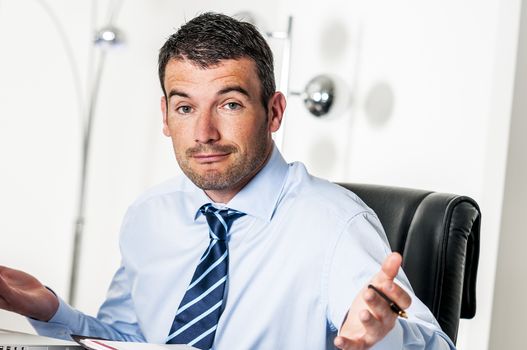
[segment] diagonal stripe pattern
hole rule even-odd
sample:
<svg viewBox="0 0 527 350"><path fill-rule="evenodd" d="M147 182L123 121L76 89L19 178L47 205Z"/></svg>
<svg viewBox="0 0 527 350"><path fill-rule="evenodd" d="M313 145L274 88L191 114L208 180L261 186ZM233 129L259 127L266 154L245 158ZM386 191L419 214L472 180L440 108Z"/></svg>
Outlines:
<svg viewBox="0 0 527 350"><path fill-rule="evenodd" d="M231 209L215 209L210 203L202 206L199 211L206 217L209 228L210 243L200 260L185 294L178 308L166 343L171 344L187 344L200 349L210 349L213 343L216 329L221 314L228 274L228 249L227 238L230 227L234 221L245 214Z"/></svg>

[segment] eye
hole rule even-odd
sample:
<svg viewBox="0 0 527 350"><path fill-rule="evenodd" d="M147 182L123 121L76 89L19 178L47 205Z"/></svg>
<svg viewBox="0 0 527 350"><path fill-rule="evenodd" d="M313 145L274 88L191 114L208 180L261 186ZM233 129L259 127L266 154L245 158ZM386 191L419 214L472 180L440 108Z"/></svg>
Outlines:
<svg viewBox="0 0 527 350"><path fill-rule="evenodd" d="M242 107L239 103L233 102L229 102L224 105L224 107L228 110L237 110L241 108Z"/></svg>
<svg viewBox="0 0 527 350"><path fill-rule="evenodd" d="M176 111L181 114L188 114L192 112L192 107L187 105L183 105L176 108Z"/></svg>

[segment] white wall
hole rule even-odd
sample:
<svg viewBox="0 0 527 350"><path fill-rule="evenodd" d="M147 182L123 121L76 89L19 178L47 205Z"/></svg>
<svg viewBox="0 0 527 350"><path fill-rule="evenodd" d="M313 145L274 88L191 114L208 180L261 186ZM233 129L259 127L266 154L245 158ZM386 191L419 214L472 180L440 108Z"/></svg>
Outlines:
<svg viewBox="0 0 527 350"><path fill-rule="evenodd" d="M524 294L527 289L527 265L524 258L527 237L522 220L527 210L527 161L525 153L527 146L527 140L525 136L527 132L527 101L525 97L527 93L527 5L523 3L521 11L521 24L519 38L516 73L509 141L501 225L495 288L489 349L527 349L527 339L523 336L527 322L527 301Z"/></svg>
<svg viewBox="0 0 527 350"><path fill-rule="evenodd" d="M478 310L475 320L462 322L458 342L460 349L486 349L490 330L495 268L503 188L505 163L516 53L519 1L381 1L351 1L344 7L342 2L328 0L323 7L302 1L289 1L285 8L296 16L291 83L293 90L300 90L310 77L323 72L338 74L349 84L352 95L352 104L348 112L334 120L317 120L309 116L298 99L290 99L284 149L287 159L303 159L314 173L339 181L364 182L430 189L469 195L479 201L483 214L481 257L478 278Z"/></svg>
<svg viewBox="0 0 527 350"><path fill-rule="evenodd" d="M296 100L290 105L285 150L290 159L305 159L315 173L337 180L380 183L439 190L470 195L480 203L484 215L480 266L478 282L478 313L474 320L462 323L458 345L464 349L486 349L490 329L495 267L501 209L505 162L517 40L519 1L467 1L408 1L404 3L387 1L353 2L344 11L335 11L335 1L329 1L326 11L306 6L303 2L291 3L291 11L305 20L295 28L307 40L303 41L296 36L293 61L301 64L293 67L292 85L301 85L310 75L325 71L343 74L352 88L354 104L346 117L329 122L309 119ZM331 39L332 27L346 27L348 40ZM325 55L321 50L331 40L336 40L335 50L341 55ZM371 100L385 108L384 118L375 117ZM309 136L310 146L306 147L304 129ZM312 25L313 18L317 18L323 25ZM333 164L333 168L327 167L324 163Z"/></svg>
<svg viewBox="0 0 527 350"><path fill-rule="evenodd" d="M316 120L305 111L298 97L289 98L282 149L287 159L304 161L313 173L333 180L378 183L468 194L478 200L483 212L482 247L478 286L478 313L475 319L461 324L459 348L487 349L498 242L517 42L520 0L336 1L315 2L274 0L250 5L270 30L284 30L288 14L294 15L290 90L301 90L307 81L318 73L334 73L351 88L352 106L332 120ZM56 31L36 0L1 0L0 9L0 194L0 225L0 233L5 250L0 263L30 271L62 295L66 295L72 231L75 212L80 145L78 109L70 71ZM248 8L244 1L223 1L221 5L203 0L189 3L161 0L153 1L125 1L116 22L126 35L126 46L108 55L96 117L88 196L86 235L82 252L78 307L89 313L95 313L118 262L117 235L122 215L133 198L147 187L178 172L168 140L161 136L161 117L158 109L160 92L156 75L156 54L164 39L186 19L208 9L231 14ZM90 65L90 32L105 21L108 1L99 1L91 19L91 1L48 0L67 30L78 62L84 88ZM0 312L0 328L26 327L25 320ZM281 43L272 43L279 53Z"/></svg>
<svg viewBox="0 0 527 350"><path fill-rule="evenodd" d="M79 110L72 77L62 45L51 19L37 1L1 1L0 6L0 211L0 233L2 248L1 264L29 271L43 281L47 281L60 294L65 295L67 288L66 276L69 270L71 235L74 217L79 154ZM75 6L68 1L57 1L55 5L64 27L67 28L80 65L85 65L88 45L84 44L88 38L89 18L84 15L88 7L81 4ZM11 314L1 313L1 328L8 328L11 324L27 329L27 322L20 318L12 319Z"/></svg>

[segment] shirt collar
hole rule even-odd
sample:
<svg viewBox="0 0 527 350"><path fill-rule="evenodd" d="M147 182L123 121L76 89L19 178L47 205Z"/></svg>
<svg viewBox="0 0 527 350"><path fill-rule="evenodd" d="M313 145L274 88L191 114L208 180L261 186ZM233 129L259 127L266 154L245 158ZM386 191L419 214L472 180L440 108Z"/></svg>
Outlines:
<svg viewBox="0 0 527 350"><path fill-rule="evenodd" d="M263 220L270 221L273 215L283 188L288 170L288 166L275 144L273 148L271 156L264 166L247 185L230 200L225 206L232 209L237 210L251 216L257 217ZM186 177L185 184L186 190L192 194L189 197L190 205L187 207L192 211L191 215L196 219L200 214L199 209L202 205L212 202L205 192L196 186Z"/></svg>

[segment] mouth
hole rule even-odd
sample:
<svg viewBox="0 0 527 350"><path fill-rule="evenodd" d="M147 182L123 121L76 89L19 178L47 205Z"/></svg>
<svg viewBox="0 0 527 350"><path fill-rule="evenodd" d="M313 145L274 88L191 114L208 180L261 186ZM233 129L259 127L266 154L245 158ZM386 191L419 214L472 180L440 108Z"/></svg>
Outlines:
<svg viewBox="0 0 527 350"><path fill-rule="evenodd" d="M231 153L226 152L216 152L214 153L199 153L192 155L193 159L199 164L206 164L218 162L225 160L230 154Z"/></svg>

